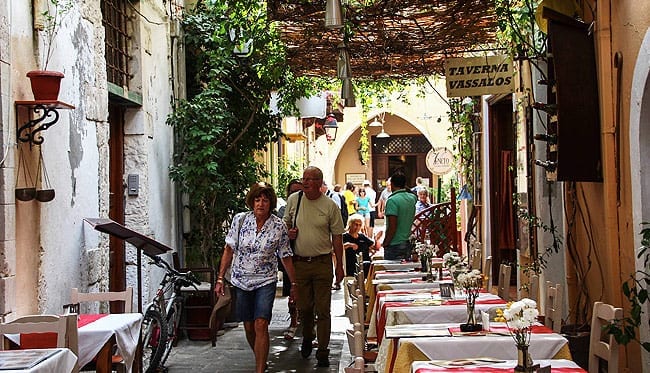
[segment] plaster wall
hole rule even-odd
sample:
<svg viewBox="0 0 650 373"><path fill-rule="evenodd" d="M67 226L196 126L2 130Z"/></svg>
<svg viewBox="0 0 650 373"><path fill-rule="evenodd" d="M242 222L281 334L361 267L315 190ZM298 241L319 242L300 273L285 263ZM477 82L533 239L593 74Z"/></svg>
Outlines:
<svg viewBox="0 0 650 373"><path fill-rule="evenodd" d="M0 89L3 138L9 146L9 155L0 168L3 188L1 207L4 219L0 255L2 262L0 274L0 314L10 319L26 313L60 312L63 304L67 303L70 287L105 291L108 287L108 236L93 230L82 218L108 217L109 139L108 116L108 96L104 50L104 35L99 1L76 2L66 17L55 41L56 49L48 67L65 73L59 99L74 106L74 110L59 110L60 120L43 134L45 140L41 147L22 147L28 161L35 168L41 150L52 188L57 192L52 202L15 202L13 198L14 181L17 153L15 129L16 118L23 118L14 109L13 101L33 99L25 72L39 67L38 56L39 38L33 35L31 3L26 1L11 1L0 4L0 20L7 17L7 29L0 28L0 45L11 45L8 49L0 48ZM139 195L126 200L126 225L174 248L176 240L174 194L167 172L171 159L173 138L172 129L165 124L165 119L171 108L172 80L177 78L171 73L169 32L164 4L160 1L141 1L137 5L142 16L134 18L134 67L136 71L131 89L143 95L143 106L129 112L125 119L125 176L134 172L140 175ZM135 287L135 272L130 265L126 285ZM138 27L144 22L142 15L160 24ZM135 260L132 250L127 263L132 264Z"/></svg>

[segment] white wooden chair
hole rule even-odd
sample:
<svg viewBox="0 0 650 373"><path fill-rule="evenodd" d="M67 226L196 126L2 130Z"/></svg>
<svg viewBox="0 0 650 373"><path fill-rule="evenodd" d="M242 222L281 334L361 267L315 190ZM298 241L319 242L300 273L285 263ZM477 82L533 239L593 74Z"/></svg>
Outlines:
<svg viewBox="0 0 650 373"><path fill-rule="evenodd" d="M593 308L589 349L589 373L598 373L601 361L607 361L607 373L618 373L619 357L619 347L613 335L602 335L602 326L608 323L615 319L621 319L623 316L623 310L602 302L595 302Z"/></svg>
<svg viewBox="0 0 650 373"><path fill-rule="evenodd" d="M498 288L497 295L505 300L510 300L510 286L511 270L511 266L505 264L501 264L499 271Z"/></svg>
<svg viewBox="0 0 650 373"><path fill-rule="evenodd" d="M485 260L484 267L483 265L482 271L485 281L485 287L486 291L491 292L492 290L492 256L487 256Z"/></svg>
<svg viewBox="0 0 650 373"><path fill-rule="evenodd" d="M133 309L133 288L129 287L125 290L116 292L97 292L85 293L79 292L77 288L72 288L71 291L70 300L72 304L96 302L97 303L119 301L123 302L124 306L124 313L131 313Z"/></svg>
<svg viewBox="0 0 650 373"><path fill-rule="evenodd" d="M106 313L110 308L110 302L121 301L124 305L124 313L131 313L133 310L133 288L127 287L125 291L111 292L97 292L85 293L79 292L77 288L72 288L70 297L71 303L75 308L80 303L99 303L101 308L101 303L106 302ZM119 372L124 372L127 370L122 356L116 354L112 356L112 361L113 369Z"/></svg>
<svg viewBox="0 0 650 373"><path fill-rule="evenodd" d="M558 334L561 330L562 318L562 313L563 309L562 304L562 292L560 283L553 286L551 282L547 280L546 285L546 291L544 311L544 324Z"/></svg>
<svg viewBox="0 0 650 373"><path fill-rule="evenodd" d="M0 351L9 347L9 342L5 336L9 334L56 333L56 341L54 346L46 346L42 348L49 348L58 347L71 349L68 343L68 326L67 321L68 317L73 317L76 324L76 315L70 315L61 316L53 315L31 315L22 317L7 323L0 324ZM26 346L23 342L21 348L40 348L42 347L34 346ZM43 345L43 335L38 345ZM76 353L78 349L75 348L72 352Z"/></svg>

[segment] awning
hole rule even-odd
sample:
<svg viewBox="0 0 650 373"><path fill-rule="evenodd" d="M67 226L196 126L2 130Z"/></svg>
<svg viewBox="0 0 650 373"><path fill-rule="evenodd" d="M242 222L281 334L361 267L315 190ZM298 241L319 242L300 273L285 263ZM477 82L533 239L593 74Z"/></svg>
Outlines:
<svg viewBox="0 0 650 373"><path fill-rule="evenodd" d="M154 256L165 253L172 250L171 248L153 239L128 228L110 219L102 218L84 218L84 220L92 226L96 230L126 241L142 251L147 255Z"/></svg>
<svg viewBox="0 0 650 373"><path fill-rule="evenodd" d="M352 78L410 78L444 73L443 63L446 57L462 57L473 51L482 51L493 47L498 27L494 0L390 0L361 2L343 2L348 33L345 37L341 29L331 30L324 27L326 1L321 0L268 0L268 18L275 23L280 31L282 41L287 45L287 56L293 72L298 75L313 76L337 76L338 45L345 40L350 58Z"/></svg>

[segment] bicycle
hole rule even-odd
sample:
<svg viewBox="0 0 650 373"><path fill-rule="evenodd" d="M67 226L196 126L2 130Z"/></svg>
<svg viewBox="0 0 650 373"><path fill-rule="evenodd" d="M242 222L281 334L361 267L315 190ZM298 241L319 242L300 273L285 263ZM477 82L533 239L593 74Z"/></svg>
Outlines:
<svg viewBox="0 0 650 373"><path fill-rule="evenodd" d="M147 373L165 371L164 365L177 339L180 321L184 300L181 289L192 286L196 289L201 282L190 272L180 272L171 267L166 261L156 256L150 256L153 264L165 270L165 274L151 303L147 306L144 317L142 327L143 359L143 371Z"/></svg>

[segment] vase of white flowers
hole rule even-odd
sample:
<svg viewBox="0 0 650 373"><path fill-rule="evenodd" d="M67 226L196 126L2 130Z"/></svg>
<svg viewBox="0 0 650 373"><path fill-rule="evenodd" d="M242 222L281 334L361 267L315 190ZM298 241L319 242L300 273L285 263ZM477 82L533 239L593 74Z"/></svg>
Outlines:
<svg viewBox="0 0 650 373"><path fill-rule="evenodd" d="M467 332L482 331L482 324L476 323L475 312L475 305L479 292L483 285L483 276L479 270L473 270L469 272L459 274L457 280L458 286L462 288L466 295L467 308L468 318L467 323L459 325L462 332Z"/></svg>
<svg viewBox="0 0 650 373"><path fill-rule="evenodd" d="M454 251L447 252L443 256L443 266L448 269L452 277L454 284L455 288L459 289L463 288L458 284L458 276L463 273L467 272L468 265L464 260L458 253Z"/></svg>
<svg viewBox="0 0 650 373"><path fill-rule="evenodd" d="M537 322L538 313L536 301L525 298L519 301L511 303L503 312L503 316L517 347L518 355L518 363L514 370L516 372L534 372L540 365L534 365L528 349L530 345L531 334L533 325Z"/></svg>
<svg viewBox="0 0 650 373"><path fill-rule="evenodd" d="M434 280L433 269L431 261L436 255L438 251L438 246L425 242L419 242L419 241L415 243L415 250L420 260L422 267L422 272L426 274L425 281L431 282Z"/></svg>

